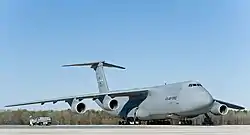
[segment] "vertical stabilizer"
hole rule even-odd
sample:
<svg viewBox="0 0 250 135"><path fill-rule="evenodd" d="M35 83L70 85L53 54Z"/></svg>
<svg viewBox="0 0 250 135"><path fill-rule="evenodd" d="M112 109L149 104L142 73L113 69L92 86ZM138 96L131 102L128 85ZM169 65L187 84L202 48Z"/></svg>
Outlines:
<svg viewBox="0 0 250 135"><path fill-rule="evenodd" d="M94 69L96 74L97 83L98 83L99 92L102 93L108 92L109 90L107 82L104 71L103 66L103 62L102 64L101 62L97 64Z"/></svg>
<svg viewBox="0 0 250 135"><path fill-rule="evenodd" d="M91 68L93 68L96 74L97 83L98 83L99 92L102 93L108 92L109 90L107 82L104 71L103 67L113 67L122 69L126 69L123 67L112 64L106 63L105 61L101 61L99 62L93 62L89 63L77 64L63 65L63 67L76 66L91 66Z"/></svg>

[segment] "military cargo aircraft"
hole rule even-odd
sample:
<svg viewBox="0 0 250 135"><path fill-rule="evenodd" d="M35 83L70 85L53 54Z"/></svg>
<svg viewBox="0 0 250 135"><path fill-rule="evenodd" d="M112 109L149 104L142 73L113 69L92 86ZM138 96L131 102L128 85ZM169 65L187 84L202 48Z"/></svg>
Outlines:
<svg viewBox="0 0 250 135"><path fill-rule="evenodd" d="M244 107L213 98L213 96L204 88L202 84L197 81L192 81L192 80L168 84L159 85L150 87L137 88L125 90L120 90L110 91L108 86L103 67L110 67L122 69L126 69L124 67L113 64L108 63L104 61L99 61L97 62L93 62L81 64L75 64L63 65L63 67L82 66L90 66L95 72L98 85L99 92L95 93L79 95L75 96L63 97L45 100L41 100L17 104L9 105L5 107L10 107L17 106L35 104L40 104L42 105L48 102L52 102L54 104L59 101L64 101L68 103L72 111L73 112L81 114L86 111L86 104L81 100L86 99L92 99L105 111L114 116L118 116L124 120L118 123L124 125L122 124L140 123L144 121L148 124L171 124L171 119L178 119L181 125L192 125L192 121L188 119L196 117L200 115L205 115L203 125L213 125L212 121L208 114L208 113L212 113L214 115L226 115L229 108L236 109L245 109Z"/></svg>

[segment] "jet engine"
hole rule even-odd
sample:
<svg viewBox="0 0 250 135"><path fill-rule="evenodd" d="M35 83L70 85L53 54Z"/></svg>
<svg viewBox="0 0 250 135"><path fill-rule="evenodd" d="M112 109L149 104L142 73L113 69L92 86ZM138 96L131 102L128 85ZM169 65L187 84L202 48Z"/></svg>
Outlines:
<svg viewBox="0 0 250 135"><path fill-rule="evenodd" d="M110 98L112 97L106 96L105 97L103 103L103 108L106 110L112 111L117 109L119 107L118 100L114 99Z"/></svg>
<svg viewBox="0 0 250 135"><path fill-rule="evenodd" d="M214 103L210 111L212 114L217 115L226 115L228 112L228 107L226 105L218 103L219 102L214 102Z"/></svg>
<svg viewBox="0 0 250 135"><path fill-rule="evenodd" d="M76 103L72 103L71 107L71 111L75 113L82 114L84 113L86 109L86 105L84 103L80 102L74 102Z"/></svg>

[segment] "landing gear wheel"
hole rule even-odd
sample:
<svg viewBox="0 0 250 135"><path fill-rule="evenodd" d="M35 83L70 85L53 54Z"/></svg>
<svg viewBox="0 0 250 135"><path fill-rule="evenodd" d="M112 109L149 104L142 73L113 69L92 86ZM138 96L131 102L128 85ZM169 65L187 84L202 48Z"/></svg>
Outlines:
<svg viewBox="0 0 250 135"><path fill-rule="evenodd" d="M125 119L127 120L122 120L117 123L120 125L141 125L141 121L137 118L133 119L135 118L129 117L127 118Z"/></svg>
<svg viewBox="0 0 250 135"><path fill-rule="evenodd" d="M193 124L192 120L180 120L179 123L181 125L192 125Z"/></svg>
<svg viewBox="0 0 250 135"><path fill-rule="evenodd" d="M118 124L121 125L129 125L129 122L128 121L122 120L123 121L119 121Z"/></svg>
<svg viewBox="0 0 250 135"><path fill-rule="evenodd" d="M147 121L147 125L157 125L157 122L155 121Z"/></svg>
<svg viewBox="0 0 250 135"><path fill-rule="evenodd" d="M206 118L204 118L204 122L202 122L202 125L214 125L213 121L211 119L208 115L209 114L205 114Z"/></svg>
<svg viewBox="0 0 250 135"><path fill-rule="evenodd" d="M168 120L153 120L151 121L147 121L146 124L149 125L171 125L171 122Z"/></svg>
<svg viewBox="0 0 250 135"><path fill-rule="evenodd" d="M187 120L187 125L193 125L193 124L192 120Z"/></svg>
<svg viewBox="0 0 250 135"><path fill-rule="evenodd" d="M164 121L164 125L171 125L171 122L167 120L168 121Z"/></svg>

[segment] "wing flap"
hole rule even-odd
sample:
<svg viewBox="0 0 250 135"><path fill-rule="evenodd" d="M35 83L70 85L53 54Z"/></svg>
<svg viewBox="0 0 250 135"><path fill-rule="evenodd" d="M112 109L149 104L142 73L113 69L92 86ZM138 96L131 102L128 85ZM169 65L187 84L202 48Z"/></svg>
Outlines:
<svg viewBox="0 0 250 135"><path fill-rule="evenodd" d="M220 103L223 104L224 104L228 107L234 109L238 109L241 110L246 108L244 107L230 103L223 101L219 100L215 100L215 101Z"/></svg>
<svg viewBox="0 0 250 135"><path fill-rule="evenodd" d="M139 96L141 94L147 94L148 92L148 90L146 89L139 89L137 90L129 90L113 91L106 93L96 93L81 95L75 96L63 97L51 99L43 100L34 101L30 102L16 104L8 105L4 106L6 107L10 107L26 105L36 104L40 104L42 105L49 102L53 102L53 104L54 104L59 101L62 101L69 102L74 99L82 100L85 99L92 98L94 99L100 97L98 96L109 95L111 97L116 97L127 96L131 97L135 96Z"/></svg>

